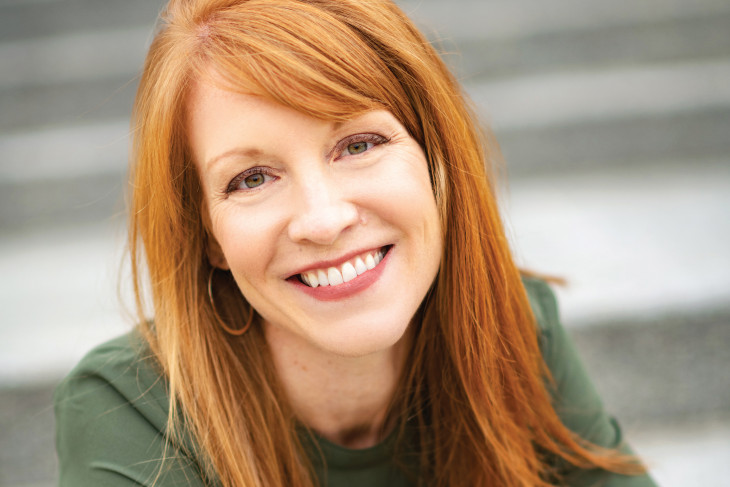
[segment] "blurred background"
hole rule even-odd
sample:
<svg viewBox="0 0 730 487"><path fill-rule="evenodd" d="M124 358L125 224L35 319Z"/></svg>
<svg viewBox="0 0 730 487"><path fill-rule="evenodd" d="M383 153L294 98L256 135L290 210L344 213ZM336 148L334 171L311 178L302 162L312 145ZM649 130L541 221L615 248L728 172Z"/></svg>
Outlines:
<svg viewBox="0 0 730 487"><path fill-rule="evenodd" d="M508 0L454 1L421 0L398 2L438 45L466 88L485 123L492 125L503 152L508 180L499 196L518 261L526 268L566 278L569 284L558 291L563 316L608 407L621 419L631 443L646 458L656 479L664 486L730 486L730 179L730 3L725 0L613 0ZM161 0L0 0L0 486L47 487L57 482L51 399L53 387L92 346L129 328L132 321L118 299L128 294L123 256L125 235L124 196L128 144L128 119L138 76Z"/></svg>

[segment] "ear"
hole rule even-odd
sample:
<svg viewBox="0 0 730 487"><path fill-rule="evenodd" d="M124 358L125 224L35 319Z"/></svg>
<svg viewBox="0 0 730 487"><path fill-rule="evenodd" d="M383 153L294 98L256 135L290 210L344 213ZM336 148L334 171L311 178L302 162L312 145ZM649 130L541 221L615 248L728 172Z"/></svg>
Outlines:
<svg viewBox="0 0 730 487"><path fill-rule="evenodd" d="M229 266L221 248L217 241L210 232L206 232L207 234L206 249L209 262L215 267L224 270L229 270Z"/></svg>

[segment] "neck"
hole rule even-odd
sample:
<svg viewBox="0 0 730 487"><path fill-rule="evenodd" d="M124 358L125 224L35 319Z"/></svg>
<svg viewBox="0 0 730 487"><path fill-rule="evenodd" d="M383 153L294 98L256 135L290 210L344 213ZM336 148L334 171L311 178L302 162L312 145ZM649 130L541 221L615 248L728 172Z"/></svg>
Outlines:
<svg viewBox="0 0 730 487"><path fill-rule="evenodd" d="M367 448L380 442L392 426L387 424L388 410L397 388L410 340L408 332L392 347L369 354L355 357L337 355L315 347L300 338L271 325L266 325L266 336L280 381L298 419L320 435L336 444L351 448Z"/></svg>

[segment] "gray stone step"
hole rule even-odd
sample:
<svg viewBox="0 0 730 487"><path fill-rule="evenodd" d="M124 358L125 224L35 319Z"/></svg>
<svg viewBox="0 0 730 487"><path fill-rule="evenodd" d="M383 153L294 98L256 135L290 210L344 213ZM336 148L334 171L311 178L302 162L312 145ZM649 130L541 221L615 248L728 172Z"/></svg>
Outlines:
<svg viewBox="0 0 730 487"><path fill-rule="evenodd" d="M524 36L503 38L475 37L443 42L448 54L444 57L464 81L471 82L475 80L509 78L542 73L598 68L635 66L650 63L684 62L688 60L727 56L730 49L730 11L717 13L699 13L695 16L680 19L662 18L648 22L618 25L604 24L588 29L546 32L533 34L525 31Z"/></svg>
<svg viewBox="0 0 730 487"><path fill-rule="evenodd" d="M152 26L160 10L165 2L161 0L126 0L122 2L101 2L93 0L1 0L0 5L0 43L9 42L88 31L115 30L126 27Z"/></svg>
<svg viewBox="0 0 730 487"><path fill-rule="evenodd" d="M730 412L730 349L730 306L688 314L679 313L663 314L630 322L606 322L596 326L571 330L582 359L602 396L607 408L629 423L659 424L668 423L684 416L691 417L722 418Z"/></svg>
<svg viewBox="0 0 730 487"><path fill-rule="evenodd" d="M721 109L682 113L667 117L639 117L583 123L570 123L513 131L497 131L497 139L502 149L510 177L515 178L570 171L588 172L607 167L625 168L629 170L642 165L653 165L680 160L688 161L688 168L702 164L706 161L724 157L730 152L730 109Z"/></svg>
<svg viewBox="0 0 730 487"><path fill-rule="evenodd" d="M20 233L37 228L58 228L86 223L101 222L112 219L117 215L124 217L126 213L123 192L127 185L123 171L107 174L98 174L92 173L72 178L41 178L32 181L18 182L0 181L0 228L3 234Z"/></svg>
<svg viewBox="0 0 730 487"><path fill-rule="evenodd" d="M99 122L103 123L111 119L127 119L132 110L134 96L137 86L137 78L126 75L102 79L73 81L42 86L31 85L4 91L0 90L0 99L3 109L0 113L0 133L32 132L45 127L66 127L78 125L92 125Z"/></svg>
<svg viewBox="0 0 730 487"><path fill-rule="evenodd" d="M0 486L9 487L50 487L57 484L57 461L55 453L55 427L52 406L52 395L55 384L48 383L10 389L0 389L0 464Z"/></svg>
<svg viewBox="0 0 730 487"><path fill-rule="evenodd" d="M71 32L62 35L42 37L0 43L0 65L3 70L0 79L0 87L3 91L3 96L11 95L13 89L24 89L30 86L48 86L56 84L123 77L133 78L141 69L148 43L151 37L151 27L144 26L125 29Z"/></svg>
<svg viewBox="0 0 730 487"><path fill-rule="evenodd" d="M691 18L721 15L730 11L730 6L723 0L697 0L690 2L679 0L648 0L638 3L628 0L615 0L611 2L572 0L557 0L547 3L537 0L521 0L517 2L506 0L458 0L450 3L440 0L397 0L408 15L436 38L453 39L458 42L477 38L494 40L525 38L552 33L584 32L612 28L657 24L670 21L678 23Z"/></svg>

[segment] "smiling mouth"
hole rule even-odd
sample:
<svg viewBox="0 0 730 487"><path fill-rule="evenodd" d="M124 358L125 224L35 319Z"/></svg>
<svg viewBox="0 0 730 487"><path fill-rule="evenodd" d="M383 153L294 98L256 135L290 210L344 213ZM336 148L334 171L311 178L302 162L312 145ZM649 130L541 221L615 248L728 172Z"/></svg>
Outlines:
<svg viewBox="0 0 730 487"><path fill-rule="evenodd" d="M299 280L306 285L312 288L328 286L336 286L348 282L378 266L387 252L389 251L391 246L387 246L377 250L372 250L359 255L349 260L338 266L319 269L313 269L298 275Z"/></svg>

